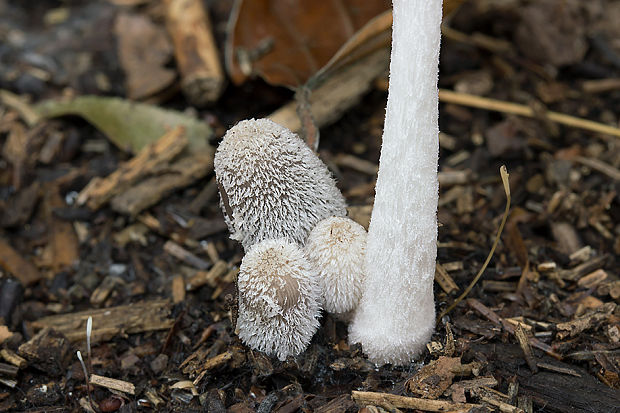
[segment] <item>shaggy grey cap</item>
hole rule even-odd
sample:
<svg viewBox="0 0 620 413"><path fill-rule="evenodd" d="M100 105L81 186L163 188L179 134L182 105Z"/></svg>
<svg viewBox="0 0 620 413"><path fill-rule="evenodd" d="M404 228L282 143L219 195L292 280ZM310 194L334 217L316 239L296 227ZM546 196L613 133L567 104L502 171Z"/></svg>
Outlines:
<svg viewBox="0 0 620 413"><path fill-rule="evenodd" d="M327 167L297 135L268 119L252 119L242 121L227 131L215 154L214 167L220 195L221 205L232 238L240 242L245 250L262 240L284 238L303 246L306 238L318 221L331 216L346 216L346 203Z"/></svg>
<svg viewBox="0 0 620 413"><path fill-rule="evenodd" d="M317 269L319 273L319 284L322 290L323 308L330 313L342 314L350 312L356 308L361 297L366 272L365 267L366 242L367 234L365 229L357 223L346 217L332 217L320 221L311 232L305 246L305 253L309 260Z"/></svg>
<svg viewBox="0 0 620 413"><path fill-rule="evenodd" d="M243 258L238 277L239 305L237 325L239 338L251 348L276 356L282 361L289 355L297 355L305 350L319 326L320 306L320 290L318 284L316 271L306 258L299 246L284 239L263 241L251 247Z"/></svg>

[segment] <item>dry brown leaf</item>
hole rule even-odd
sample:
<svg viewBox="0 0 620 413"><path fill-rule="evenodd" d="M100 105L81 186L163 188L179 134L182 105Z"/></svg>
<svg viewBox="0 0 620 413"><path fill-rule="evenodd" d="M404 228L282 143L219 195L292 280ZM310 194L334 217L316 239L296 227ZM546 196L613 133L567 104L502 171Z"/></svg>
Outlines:
<svg viewBox="0 0 620 413"><path fill-rule="evenodd" d="M345 42L370 20L392 6L388 0L342 0L326 2L310 0L287 1L283 0L264 0L246 1L238 0L231 17L234 26L227 43L227 67L233 83L240 84L251 74L259 74L268 82L276 85L297 86L302 84L327 63Z"/></svg>
<svg viewBox="0 0 620 413"><path fill-rule="evenodd" d="M329 2L320 2L309 0L288 1L284 0L265 0L249 1L237 0L231 16L232 29L226 47L226 66L233 83L240 84L251 75L258 74L268 82L276 85L299 86L317 73L324 74L329 71L334 71L380 48L390 46L392 16L390 0L337 0ZM443 0L444 15L449 14L460 6L465 0Z"/></svg>

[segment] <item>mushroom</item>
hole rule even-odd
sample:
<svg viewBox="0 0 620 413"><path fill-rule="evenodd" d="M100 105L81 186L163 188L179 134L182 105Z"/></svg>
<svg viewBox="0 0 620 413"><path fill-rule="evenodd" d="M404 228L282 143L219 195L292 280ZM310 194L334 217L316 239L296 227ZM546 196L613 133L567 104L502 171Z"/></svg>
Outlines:
<svg viewBox="0 0 620 413"><path fill-rule="evenodd" d="M242 260L238 277L239 307L237 323L238 335L243 342L252 348L276 356L282 361L289 355L295 356L305 350L319 326L320 306L320 291L315 268L309 263L300 247L296 244L282 238L262 241L249 248Z"/></svg>
<svg viewBox="0 0 620 413"><path fill-rule="evenodd" d="M227 131L215 154L214 167L221 200L221 206L232 238L240 242L246 251L253 245L263 240L285 238L302 246L312 228L321 220L328 217L346 215L346 203L327 167L297 135L268 119L251 119L242 121Z"/></svg>
<svg viewBox="0 0 620 413"><path fill-rule="evenodd" d="M366 246L366 230L360 225L347 217L330 217L319 222L311 232L305 246L306 255L311 263L317 268L322 295L322 306L326 311L340 315L345 319L349 318L350 313L357 307L362 291L362 285L365 274L364 262Z"/></svg>
<svg viewBox="0 0 620 413"><path fill-rule="evenodd" d="M438 97L437 82L442 2L438 0L393 0L393 28L389 91L375 199L368 234L366 256L366 277L363 287L363 294L349 331L350 342L359 342L371 361L377 363L405 364L420 353L432 335L435 322L433 284L436 261L438 182L437 176L438 156Z"/></svg>

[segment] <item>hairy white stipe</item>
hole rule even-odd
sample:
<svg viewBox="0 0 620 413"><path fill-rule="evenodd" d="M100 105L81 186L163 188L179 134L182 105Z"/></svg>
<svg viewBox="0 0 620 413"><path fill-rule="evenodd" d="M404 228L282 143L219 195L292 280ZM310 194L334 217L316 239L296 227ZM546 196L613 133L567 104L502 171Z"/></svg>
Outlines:
<svg viewBox="0 0 620 413"><path fill-rule="evenodd" d="M242 261L238 278L239 306L237 325L239 338L250 347L283 360L289 355L296 356L305 350L319 326L320 308L320 293L316 270L308 261L299 246L284 239L262 241L250 247Z"/></svg>
<svg viewBox="0 0 620 413"><path fill-rule="evenodd" d="M220 192L222 209L232 238L240 242L245 250L258 242L268 239L286 238L303 246L309 233L318 221L331 216L346 216L345 201L327 167L297 135L268 119L251 119L242 121L228 130L215 155L214 167Z"/></svg>
<svg viewBox="0 0 620 413"><path fill-rule="evenodd" d="M311 263L316 267L319 273L319 284L321 288L323 301L323 308L330 313L342 314L352 311L357 307L362 291L362 285L365 275L366 230L359 224L346 217L330 217L319 222L311 232L305 246L306 255Z"/></svg>
<svg viewBox="0 0 620 413"><path fill-rule="evenodd" d="M359 342L371 361L378 363L406 364L423 350L433 331L435 322L433 283L436 259L438 183L437 178L438 152L438 96L437 81L442 5L441 0L393 0L393 29L388 102L374 205L368 234L366 258L367 274L362 297L349 330L350 342Z"/></svg>

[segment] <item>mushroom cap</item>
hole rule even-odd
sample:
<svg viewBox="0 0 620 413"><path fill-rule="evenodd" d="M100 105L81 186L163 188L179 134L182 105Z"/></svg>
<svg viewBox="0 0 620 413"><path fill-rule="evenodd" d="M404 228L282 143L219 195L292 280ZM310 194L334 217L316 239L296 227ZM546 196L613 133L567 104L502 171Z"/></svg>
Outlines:
<svg viewBox="0 0 620 413"><path fill-rule="evenodd" d="M240 339L251 348L276 356L282 361L289 355L296 355L305 350L319 326L320 306L320 290L318 285L316 271L306 258L299 246L284 239L263 241L251 247L243 258L238 277L239 303L237 326Z"/></svg>
<svg viewBox="0 0 620 413"><path fill-rule="evenodd" d="M361 225L346 217L330 217L319 222L311 232L305 246L305 253L309 260L317 269L319 273L319 283L322 293L323 307L327 312L340 314L349 312L355 309L361 297L365 275L366 231Z"/></svg>
<svg viewBox="0 0 620 413"><path fill-rule="evenodd" d="M251 119L242 121L227 131L215 154L214 167L220 195L221 205L232 238L240 242L245 250L262 240L284 238L303 246L309 233L319 220L332 216L346 216L346 204L329 170L317 156L296 134L268 119Z"/></svg>

